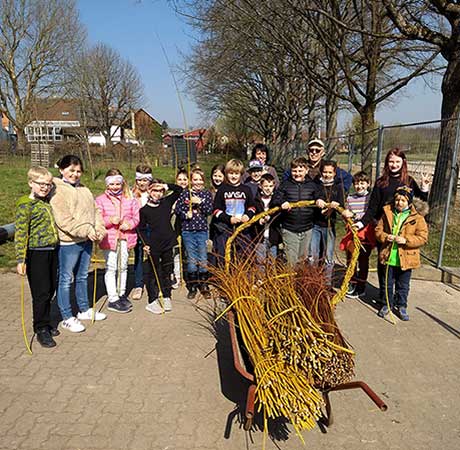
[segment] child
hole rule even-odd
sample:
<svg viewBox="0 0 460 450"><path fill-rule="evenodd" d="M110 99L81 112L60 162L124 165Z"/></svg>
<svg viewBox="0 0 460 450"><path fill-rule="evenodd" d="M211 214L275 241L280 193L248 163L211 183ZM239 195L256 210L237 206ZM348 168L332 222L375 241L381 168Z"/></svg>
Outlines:
<svg viewBox="0 0 460 450"><path fill-rule="evenodd" d="M217 164L211 168L211 187L210 191L214 198L217 191L220 186L221 186L225 179L225 166L221 164Z"/></svg>
<svg viewBox="0 0 460 450"><path fill-rule="evenodd" d="M108 310L121 313L127 313L131 311L132 305L125 295L126 290L129 249L134 248L137 242L137 235L135 230L139 223L139 202L132 197L127 183L118 169L112 168L105 175L106 192L96 198L96 204L103 218L107 233L98 246L104 251L106 266L104 278L108 297Z"/></svg>
<svg viewBox="0 0 460 450"><path fill-rule="evenodd" d="M331 284L334 261L335 236L336 208L339 206L343 207L345 202L345 193L343 185L340 180L336 179L336 173L337 165L335 161L327 160L321 162L320 171L321 176L315 192L316 206L320 209L315 209L314 214L314 222L311 240L311 258L312 262L316 263L324 258L326 271L326 277L328 284ZM329 203L328 208L325 203Z"/></svg>
<svg viewBox="0 0 460 450"><path fill-rule="evenodd" d="M375 227L373 223L370 223L358 232L361 244L357 265L346 295L350 298L357 298L365 293L365 288L369 270L369 260L373 247L375 247ZM352 218L354 223L360 221L368 207L369 197L370 177L363 171L359 171L353 177L354 193L347 196L346 203L346 210L341 214L345 217ZM340 249L346 251L347 261L347 267L350 263L354 247L353 240L351 231L348 231L340 243Z"/></svg>
<svg viewBox="0 0 460 450"><path fill-rule="evenodd" d="M273 221L273 218L267 215L260 220L256 227L257 240L256 249L257 260L259 264L263 264L269 254L273 258L277 258L278 246L281 242L281 236L280 231L277 225L278 220ZM256 214L269 210L274 191L276 182L274 177L271 174L267 173L261 176L259 189L255 199Z"/></svg>
<svg viewBox="0 0 460 450"><path fill-rule="evenodd" d="M250 161L248 167L247 171L249 175L247 179L244 184L250 187L254 198L257 195L259 187L259 183L263 174L263 170L264 166L259 160L255 159Z"/></svg>
<svg viewBox="0 0 460 450"><path fill-rule="evenodd" d="M50 304L56 289L57 275L57 248L59 240L49 201L49 195L53 186L53 176L47 169L39 166L34 166L28 172L28 183L31 190L30 194L20 198L17 203L15 227L15 243L17 263L17 272L21 275L27 275L32 296L33 316L33 327L40 345L47 348L55 347L56 343L52 337L59 335L59 331L50 325Z"/></svg>
<svg viewBox="0 0 460 450"><path fill-rule="evenodd" d="M191 190L183 190L176 204L175 211L178 218L180 218L182 226L182 239L187 253L188 291L187 299L194 299L197 293L197 286L205 298L210 298L210 293L206 282L208 278L207 265L207 250L208 228L207 217L212 213L213 207L212 195L209 190L204 189L205 180L204 173L201 169L194 169L191 173Z"/></svg>
<svg viewBox="0 0 460 450"><path fill-rule="evenodd" d="M298 157L293 160L290 165L291 169L289 177L286 181L282 182L278 190L274 192L273 201L273 206L281 206L283 213L280 218L281 224L281 232L288 263L294 265L299 262L308 258L313 222L314 209L311 207L304 207L291 209L290 203L297 202L301 200L315 200L316 182L307 175L307 160L303 157Z"/></svg>
<svg viewBox="0 0 460 450"><path fill-rule="evenodd" d="M428 228L424 218L412 204L414 192L410 187L402 186L396 189L393 204L384 206L383 214L376 227L375 231L377 240L382 244L379 254L379 263L386 265L386 293L389 306L396 309L402 321L409 321L407 310L407 300L409 292L412 269L420 267L420 253L419 248L428 242ZM388 305L383 305L377 315L383 318L389 313Z"/></svg>
<svg viewBox="0 0 460 450"><path fill-rule="evenodd" d="M147 311L157 314L172 310L171 297L171 278L174 266L173 257L173 249L177 242L177 236L171 224L172 207L183 190L176 184L165 184L161 179L153 179L149 189L149 198L147 203L140 211L140 219L139 232L149 258L145 266L144 279L148 294L148 300ZM170 195L164 196L167 190L173 191Z"/></svg>
<svg viewBox="0 0 460 450"><path fill-rule="evenodd" d="M244 166L242 162L232 158L225 166L225 171L226 183L222 184L216 194L214 201L214 210L213 215L215 219L216 231L214 237L213 247L219 259L218 263L222 265L225 254L225 249L228 238L233 232L237 225L247 222L255 213L255 205L251 190L248 186L241 184L242 176L244 172ZM247 238L249 233L241 233ZM240 247L242 247L240 238Z"/></svg>
<svg viewBox="0 0 460 450"><path fill-rule="evenodd" d="M138 201L139 207L140 209L147 203L148 197L148 188L153 178L151 166L146 165L139 165L136 167L135 184L132 190L134 198ZM135 259L134 265L135 279L135 284L130 297L134 300L139 300L142 298L144 282L143 281L143 260L144 256L142 243L139 238L134 249Z"/></svg>
<svg viewBox="0 0 460 450"><path fill-rule="evenodd" d="M184 259L186 255L185 252L185 248L181 239L181 230L182 228L181 219L176 213L174 224L174 228L178 237L180 238L180 242L174 249L174 271L172 275L172 285L173 289L177 289L180 285L182 277L181 275L183 274L186 280L186 275L184 272L184 265L185 267ZM183 169L179 169L176 175L176 184L181 187L182 191L188 189L189 185L189 179L187 171ZM175 205L173 205L172 210L175 211ZM187 279L187 287L189 286ZM182 255L182 262L181 259L181 253Z"/></svg>

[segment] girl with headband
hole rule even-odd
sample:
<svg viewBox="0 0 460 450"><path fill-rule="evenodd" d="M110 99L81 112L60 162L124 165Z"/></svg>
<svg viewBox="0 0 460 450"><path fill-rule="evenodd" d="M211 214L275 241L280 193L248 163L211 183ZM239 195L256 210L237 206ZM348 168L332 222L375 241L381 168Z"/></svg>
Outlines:
<svg viewBox="0 0 460 450"><path fill-rule="evenodd" d="M148 189L153 179L152 170L149 165L140 164L136 167L135 180L135 184L132 190L133 195L139 204L139 208L142 208L147 202L149 196ZM142 298L144 285L143 274L143 266L144 258L143 245L141 240L138 236L137 244L134 248L135 261L134 262L134 272L135 274L134 287L131 293L132 300L139 300Z"/></svg>
<svg viewBox="0 0 460 450"><path fill-rule="evenodd" d="M120 313L127 313L131 311L132 305L125 295L127 281L129 249L134 248L137 242L137 235L135 230L139 223L139 204L132 196L127 184L119 170L112 168L106 174L105 182L106 186L106 191L96 198L96 204L101 213L107 233L100 243L100 247L103 251L106 263L106 269L104 278L108 297L108 310Z"/></svg>

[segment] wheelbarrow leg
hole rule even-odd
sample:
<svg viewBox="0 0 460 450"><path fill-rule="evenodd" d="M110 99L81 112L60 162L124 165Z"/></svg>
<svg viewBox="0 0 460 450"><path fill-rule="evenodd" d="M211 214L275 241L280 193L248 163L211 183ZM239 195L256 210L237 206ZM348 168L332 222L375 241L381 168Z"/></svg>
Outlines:
<svg viewBox="0 0 460 450"><path fill-rule="evenodd" d="M246 431L250 430L252 426L253 422L254 414L255 392L256 386L253 384L251 384L248 389L245 412L245 421L243 427Z"/></svg>
<svg viewBox="0 0 460 450"><path fill-rule="evenodd" d="M328 390L322 392L323 397L325 404L326 414L323 418L324 420L322 421L323 423L326 427L330 427L333 423L333 418L332 409L330 401L329 392Z"/></svg>

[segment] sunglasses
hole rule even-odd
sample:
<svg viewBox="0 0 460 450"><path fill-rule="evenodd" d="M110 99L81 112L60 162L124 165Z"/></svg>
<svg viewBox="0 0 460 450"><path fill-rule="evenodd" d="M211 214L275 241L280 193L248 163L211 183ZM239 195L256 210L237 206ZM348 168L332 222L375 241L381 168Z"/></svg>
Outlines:
<svg viewBox="0 0 460 450"><path fill-rule="evenodd" d="M309 148L309 153L317 154L322 152L324 150L321 148Z"/></svg>
<svg viewBox="0 0 460 450"><path fill-rule="evenodd" d="M46 188L48 189L52 187L52 184L50 183L44 183L33 181L32 182L37 185L41 188Z"/></svg>

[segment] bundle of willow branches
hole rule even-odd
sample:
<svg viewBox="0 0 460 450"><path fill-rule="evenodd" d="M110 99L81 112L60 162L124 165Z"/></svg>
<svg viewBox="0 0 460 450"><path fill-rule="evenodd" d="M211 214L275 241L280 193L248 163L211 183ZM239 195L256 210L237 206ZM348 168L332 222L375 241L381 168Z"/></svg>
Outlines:
<svg viewBox="0 0 460 450"><path fill-rule="evenodd" d="M275 259L269 259L262 265L257 263L255 252L250 250L240 255L230 250L237 233L252 224L248 222L239 228L228 242L225 267L213 268L213 282L219 296L224 298L228 304L227 310L233 308L236 313L243 343L253 365L256 382L256 400L259 411L263 411L265 418L287 417L301 438L300 431L313 428L322 414L323 399L321 390L326 389L349 380L353 375L354 366L353 353L342 336L334 318L335 305L345 294L343 286L335 296L329 290L322 269L305 263L293 268ZM357 257L356 253L343 280L347 284L353 273ZM265 214L273 214L277 210L270 210L255 217L251 222L259 219ZM291 206L305 206L306 201Z"/></svg>

